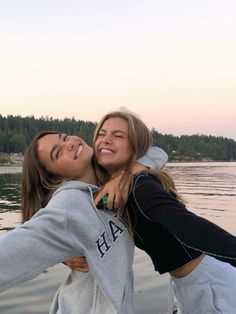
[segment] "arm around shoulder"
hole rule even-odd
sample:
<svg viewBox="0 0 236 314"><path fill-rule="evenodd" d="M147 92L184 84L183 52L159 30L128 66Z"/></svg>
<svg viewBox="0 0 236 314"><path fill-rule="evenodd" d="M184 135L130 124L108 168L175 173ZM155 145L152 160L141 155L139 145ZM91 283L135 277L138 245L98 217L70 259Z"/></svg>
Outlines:
<svg viewBox="0 0 236 314"><path fill-rule="evenodd" d="M137 162L149 168L154 169L162 169L166 164L168 160L168 156L166 152L162 149L156 146L153 146L149 148L146 154L138 159Z"/></svg>

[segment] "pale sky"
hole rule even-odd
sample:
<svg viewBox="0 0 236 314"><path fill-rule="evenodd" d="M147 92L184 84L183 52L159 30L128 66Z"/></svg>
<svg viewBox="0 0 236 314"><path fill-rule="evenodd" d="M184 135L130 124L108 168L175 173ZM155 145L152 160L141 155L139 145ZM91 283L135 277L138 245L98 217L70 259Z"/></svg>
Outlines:
<svg viewBox="0 0 236 314"><path fill-rule="evenodd" d="M55 118L74 117L81 120L98 121L105 113L123 106L138 114L148 126L164 134L201 134L222 136L236 139L236 0L200 0L196 1L182 0L82 0L0 0L0 113L4 116L11 114L25 116L32 115L36 117L47 116Z"/></svg>

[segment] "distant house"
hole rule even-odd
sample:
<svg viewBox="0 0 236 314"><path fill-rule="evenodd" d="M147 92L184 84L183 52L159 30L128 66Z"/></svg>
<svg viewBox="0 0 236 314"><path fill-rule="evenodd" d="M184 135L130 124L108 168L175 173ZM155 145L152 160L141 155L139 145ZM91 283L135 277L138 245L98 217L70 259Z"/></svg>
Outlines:
<svg viewBox="0 0 236 314"><path fill-rule="evenodd" d="M19 153L11 153L10 155L10 159L12 163L17 164L22 164L23 160L24 157L22 153L21 152Z"/></svg>

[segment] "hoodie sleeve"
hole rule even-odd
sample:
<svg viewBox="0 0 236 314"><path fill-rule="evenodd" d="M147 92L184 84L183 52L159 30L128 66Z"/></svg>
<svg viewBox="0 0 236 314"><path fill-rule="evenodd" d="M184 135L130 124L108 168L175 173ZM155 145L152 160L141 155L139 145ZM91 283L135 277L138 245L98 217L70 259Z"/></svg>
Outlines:
<svg viewBox="0 0 236 314"><path fill-rule="evenodd" d="M13 230L7 232L0 237L0 265L1 269L0 274L0 290L5 290L18 283L32 279L36 277L46 269L74 255L74 245L69 231L67 227L68 221L66 213L55 208L51 209L44 208L39 211L32 219ZM80 251L77 245L76 255L80 255Z"/></svg>
<svg viewBox="0 0 236 314"><path fill-rule="evenodd" d="M149 168L154 169L161 169L165 166L167 161L168 161L168 156L165 151L158 147L154 146L153 146L149 148L146 154L138 159L137 162Z"/></svg>

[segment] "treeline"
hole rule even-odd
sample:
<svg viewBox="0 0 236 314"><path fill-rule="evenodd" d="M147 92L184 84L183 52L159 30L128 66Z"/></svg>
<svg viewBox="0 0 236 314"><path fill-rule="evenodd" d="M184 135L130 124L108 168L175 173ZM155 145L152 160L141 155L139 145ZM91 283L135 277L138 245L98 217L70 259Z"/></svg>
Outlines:
<svg viewBox="0 0 236 314"><path fill-rule="evenodd" d="M96 126L95 123L88 121L77 120L73 118L55 119L47 117L42 117L37 120L34 116L24 117L10 115L6 117L0 116L0 152L7 153L15 153L24 152L24 151L32 139L39 131L48 130L52 130L69 134L76 134L80 136L84 139L91 145L94 131ZM180 136L166 135L160 134L154 128L152 131L154 145L156 145L164 149L169 154L169 160L205 160L228 161L236 160L236 141L227 138L202 135L193 135L189 136L185 135Z"/></svg>
<svg viewBox="0 0 236 314"><path fill-rule="evenodd" d="M37 119L33 116L24 117L18 116L14 116L10 115L6 117L0 116L0 152L13 153L24 152L26 148L31 141L38 132L46 130L49 131L56 131L65 133L70 134L78 134L90 144L92 143L93 134L95 129L95 124L91 122L66 118L62 120L60 119L55 119L47 117L42 117Z"/></svg>
<svg viewBox="0 0 236 314"><path fill-rule="evenodd" d="M224 161L236 161L236 141L227 138L221 137L201 135L193 135L189 136L185 135L179 136L179 137L171 135L163 135L154 130L152 133L155 145L159 146L167 152L169 156L169 160L184 161L198 160L201 161L205 160Z"/></svg>

